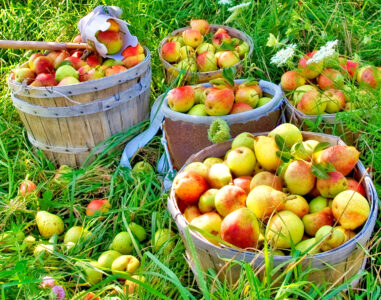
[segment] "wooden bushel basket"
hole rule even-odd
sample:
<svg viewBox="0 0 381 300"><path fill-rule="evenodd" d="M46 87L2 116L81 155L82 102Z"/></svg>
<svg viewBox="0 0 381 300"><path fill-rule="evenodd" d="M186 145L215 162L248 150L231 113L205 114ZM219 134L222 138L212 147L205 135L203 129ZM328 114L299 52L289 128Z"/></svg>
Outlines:
<svg viewBox="0 0 381 300"><path fill-rule="evenodd" d="M243 132L260 132L273 130L280 121L281 117L282 93L279 87L273 83L261 80L259 85L264 92L269 94L273 97L271 101L261 107L245 112L217 117L211 116L194 116L173 111L169 107L166 98L162 105L162 109L165 119L163 126L168 151L175 169L179 170L190 156L195 153L212 144L208 138L208 129L213 120L217 118L223 119L229 124L231 136L234 137ZM234 82L241 83L245 80L240 79Z"/></svg>
<svg viewBox="0 0 381 300"><path fill-rule="evenodd" d="M40 87L26 86L8 78L9 85L13 102L27 131L28 137L32 145L44 151L45 155L52 161L60 165L64 164L74 167L80 167L95 146L117 133L124 131L146 119L149 114L150 88L151 79L150 52L145 48L146 59L139 64L121 73L99 79L66 86ZM97 149L98 154L104 149Z"/></svg>
<svg viewBox="0 0 381 300"><path fill-rule="evenodd" d="M321 284L326 282L338 285L342 283L361 271L365 267L366 258L365 253L366 245L370 238L374 228L377 217L378 201L377 193L373 184L362 163L358 162L353 175L357 180L364 176L362 184L366 191L367 198L370 203L370 214L368 219L356 236L340 246L332 250L314 255L307 256L302 263L303 268L316 268L317 270L309 273L309 279L316 284ZM222 247L212 244L197 232L190 230L190 235L196 249L197 254L197 258L204 272L211 267L219 275L219 279L233 283L239 278L241 269L239 265L235 265L231 268L225 268L228 260L233 259L241 261L252 263L255 270L264 265L264 258L262 254L249 251L241 251L228 247ZM191 254L188 241L185 235L185 230L189 224L178 207L177 200L172 187L168 202L168 209L176 223L181 237L186 247L187 259L197 279L194 264L194 259ZM202 161L206 158L211 156L216 157L223 157L225 153L231 146L231 141L214 145L206 148L190 157L185 165L195 161ZM338 137L322 134L303 132L304 139L315 139L321 142L328 142L334 145L346 145ZM290 256L274 256L273 261L274 267L285 263L290 260ZM262 135L268 133L257 133L253 135Z"/></svg>
<svg viewBox="0 0 381 300"><path fill-rule="evenodd" d="M179 35L184 31L191 27L184 27L174 31L168 36L161 41L159 45L158 50L159 57L163 65L166 80L167 84L173 82L177 77L181 71L163 58L161 54L161 50L163 45L167 42L170 37L174 36ZM184 82L193 84L200 83L204 83L216 78L222 77L223 69L207 72L188 72L185 76ZM216 32L220 28L225 29L230 36L234 38L235 37L241 39L249 45L250 49L247 54L247 58L251 57L254 48L252 39L245 33L236 29L227 26L221 25L210 25L210 32L212 33ZM237 68L237 75L242 73L243 69L244 59L233 66Z"/></svg>

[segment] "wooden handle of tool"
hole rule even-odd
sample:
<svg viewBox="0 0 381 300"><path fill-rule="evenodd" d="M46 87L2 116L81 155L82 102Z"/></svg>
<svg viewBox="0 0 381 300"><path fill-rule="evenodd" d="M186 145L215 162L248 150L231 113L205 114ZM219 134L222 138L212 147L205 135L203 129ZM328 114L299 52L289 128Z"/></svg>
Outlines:
<svg viewBox="0 0 381 300"><path fill-rule="evenodd" d="M56 50L85 49L91 49L91 48L88 44L84 43L70 43L50 42L28 41L22 41L4 40L0 40L0 48L15 49L41 50Z"/></svg>

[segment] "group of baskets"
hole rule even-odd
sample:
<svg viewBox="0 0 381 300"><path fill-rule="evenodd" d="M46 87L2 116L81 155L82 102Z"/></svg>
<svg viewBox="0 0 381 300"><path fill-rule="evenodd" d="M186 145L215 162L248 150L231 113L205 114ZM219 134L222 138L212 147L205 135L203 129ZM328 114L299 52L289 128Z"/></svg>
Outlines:
<svg viewBox="0 0 381 300"><path fill-rule="evenodd" d="M150 51L145 47L146 58L138 65L118 74L92 81L85 82L77 86L39 87L24 86L9 79L13 102L26 128L30 142L36 147L43 150L47 157L59 164L80 167L90 154L94 154L94 147L116 133L121 132L146 119L149 114L149 107L151 78ZM209 156L222 156L229 149L231 142L214 145L209 141L207 132L210 125L216 117L208 116L197 117L173 111L169 108L166 95L161 95L155 103L160 103L160 115L165 121L158 120L165 137L164 144L172 166L178 170L195 161L202 161ZM369 219L357 236L338 248L321 254L309 256L303 263L322 270L313 277L316 282L324 280L336 281L347 266L352 266L351 270L343 277L342 281L356 274L364 265L365 255L361 247L367 244L375 224L378 199L372 182L361 162L356 167L356 176L366 178L362 180L371 208L371 213ZM193 270L195 259L199 260L204 270L212 268L217 272L223 268L227 259L235 259L250 262L255 261L254 267L264 264L264 257L249 251L239 251L233 248L217 246L209 242L196 232L191 230L191 238L196 248L197 258L190 254L190 242L186 237L185 231L189 224L182 214L177 204L176 198L172 190L168 199L168 209L175 221L187 250L187 255ZM228 123L233 137L242 132L261 133L272 130L285 119L282 109L283 101L283 92L277 84L261 80L259 85L263 92L271 96L272 100L265 105L248 112L219 117ZM185 81L194 81L204 83L211 79L221 77L223 70L209 72L186 74ZM174 81L175 68L161 57L161 47L171 37L166 37L159 46L159 55L163 65L167 81ZM250 46L249 57L253 51L253 43L250 37L238 30L224 26L229 34L246 42ZM338 137L304 132L304 135L335 145L343 143ZM219 275L234 278L239 275L239 271L230 268ZM279 265L287 261L289 257L274 256L274 265ZM174 32L169 36L176 36L187 28L183 28ZM242 70L244 63L242 59L235 67ZM152 112L151 124L157 117L157 111ZM211 25L211 31L215 31L223 26ZM176 75L182 73L178 68Z"/></svg>

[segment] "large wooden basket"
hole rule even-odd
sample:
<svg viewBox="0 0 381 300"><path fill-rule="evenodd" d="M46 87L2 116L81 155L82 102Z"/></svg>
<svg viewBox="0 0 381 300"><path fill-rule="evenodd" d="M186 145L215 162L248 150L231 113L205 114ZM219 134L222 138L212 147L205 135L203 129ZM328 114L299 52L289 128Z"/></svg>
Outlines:
<svg viewBox="0 0 381 300"><path fill-rule="evenodd" d="M20 84L9 78L8 81L13 102L26 128L29 140L34 146L42 150L50 160L60 165L64 164L76 167L81 166L95 146L117 133L124 131L147 118L149 114L149 106L151 75L150 56L149 50L145 48L146 57L143 62L121 73L99 79L66 86L42 87L33 87ZM103 151L100 147L97 152Z"/></svg>
<svg viewBox="0 0 381 300"><path fill-rule="evenodd" d="M179 35L184 31L191 27L185 27L173 31L170 35L166 37L160 42L158 50L159 57L163 65L165 76L167 83L173 82L177 77L181 71L162 57L161 52L162 46L167 42L170 37L174 36ZM222 77L223 70L219 68L219 70L207 72L189 72L185 75L184 82L193 84L200 83L208 82L213 79L217 78ZM247 58L251 57L254 47L253 42L250 36L243 32L233 28L227 26L221 25L210 25L210 32L212 33L216 32L220 28L225 29L230 36L238 38L244 41L249 45L250 49L247 55ZM237 76L243 72L244 60L242 60L233 66L237 68Z"/></svg>
<svg viewBox="0 0 381 300"><path fill-rule="evenodd" d="M316 271L309 273L309 280L317 284L330 283L337 285L342 283L361 271L365 267L367 243L373 231L377 217L378 203L378 197L374 186L362 163L359 161L354 172L354 176L357 180L364 176L362 184L365 189L371 207L370 216L359 233L353 238L333 250L306 257L302 263L305 268L316 268ZM220 247L211 243L195 231L190 230L191 237L196 249L198 259L204 272L210 268L216 272L221 280L227 280L234 283L239 278L241 270L240 265L235 265L231 268L226 268L227 260L233 259L252 263L253 268L257 269L264 265L264 256L260 253L256 253L248 251L241 251L228 247ZM181 237L186 248L186 254L190 265L197 279L198 274L195 272L194 261L189 246L189 242L185 235L185 230L189 224L178 207L177 200L173 188L172 189L168 201L168 209L176 223ZM214 145L206 148L190 157L185 165L195 161L202 161L206 158L211 156L216 157L223 157L226 152L231 146L231 141ZM337 137L323 134L303 132L304 139L315 139L321 142L328 142L334 145L345 145L345 143ZM290 260L290 256L274 256L273 259L274 266L285 265ZM253 135L262 135L268 133L257 133Z"/></svg>

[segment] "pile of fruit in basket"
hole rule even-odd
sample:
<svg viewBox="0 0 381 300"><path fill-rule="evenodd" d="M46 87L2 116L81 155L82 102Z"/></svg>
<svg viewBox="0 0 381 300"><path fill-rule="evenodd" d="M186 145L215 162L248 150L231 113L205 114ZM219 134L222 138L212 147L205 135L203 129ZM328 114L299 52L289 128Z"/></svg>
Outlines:
<svg viewBox="0 0 381 300"><path fill-rule="evenodd" d="M15 69L11 75L12 79L18 82L37 87L50 86L59 86L68 85L101 78L122 72L142 62L145 58L144 48L139 43L136 47L129 46L122 52L123 60L108 59L104 59L95 52L78 50L67 51L65 50L48 52L45 56L41 53L36 53L32 54L27 64ZM97 40L105 45L109 54L117 53L123 48L123 42L119 32L119 25L111 19L111 27L106 31L101 31L97 33ZM81 43L81 36L79 35L74 38L74 42Z"/></svg>
<svg viewBox="0 0 381 300"><path fill-rule="evenodd" d="M221 116L231 114L235 114L248 111L264 105L272 99L268 97L263 97L263 93L257 82L248 80L240 84L236 83L233 85L223 78L211 80L212 87L206 87L202 85L194 86L185 86L172 89L168 94L168 104L171 109L178 112L187 113L191 115L204 116Z"/></svg>
<svg viewBox="0 0 381 300"><path fill-rule="evenodd" d="M362 66L358 63L340 56L336 59L322 60L318 62L313 61L309 62L313 58L316 51L307 54L299 60L297 69L288 71L283 74L281 78L281 86L288 97L289 102L301 112L308 115L316 115L326 113L331 114L339 112L344 110L349 111L358 108L357 101L362 101L367 99L371 94L370 89L375 89L381 87L381 67L376 67L368 65Z"/></svg>
<svg viewBox="0 0 381 300"><path fill-rule="evenodd" d="M203 162L193 162L188 165L176 177L173 184L173 190L179 207L190 224L199 229L206 239L215 244L221 243L221 239L231 245L242 248L261 249L264 243L270 243L277 254L283 255L294 249L312 254L333 249L351 239L366 221L371 210L363 186L351 176L359 157L359 153L353 146L336 145L332 146L312 139L304 140L298 128L292 124L284 123L276 128L267 135L253 136L248 133L242 133L233 140L231 148L226 154L224 158L210 157Z"/></svg>
<svg viewBox="0 0 381 300"><path fill-rule="evenodd" d="M224 28L220 28L213 34L208 34L210 30L209 23L205 20L198 19L196 20L191 20L190 24L191 28L184 30L181 35L170 37L166 43L162 47L160 52L163 59L172 64L179 69L184 69L191 72L207 72L230 67L240 62L250 50L249 45L241 39L230 36Z"/></svg>

